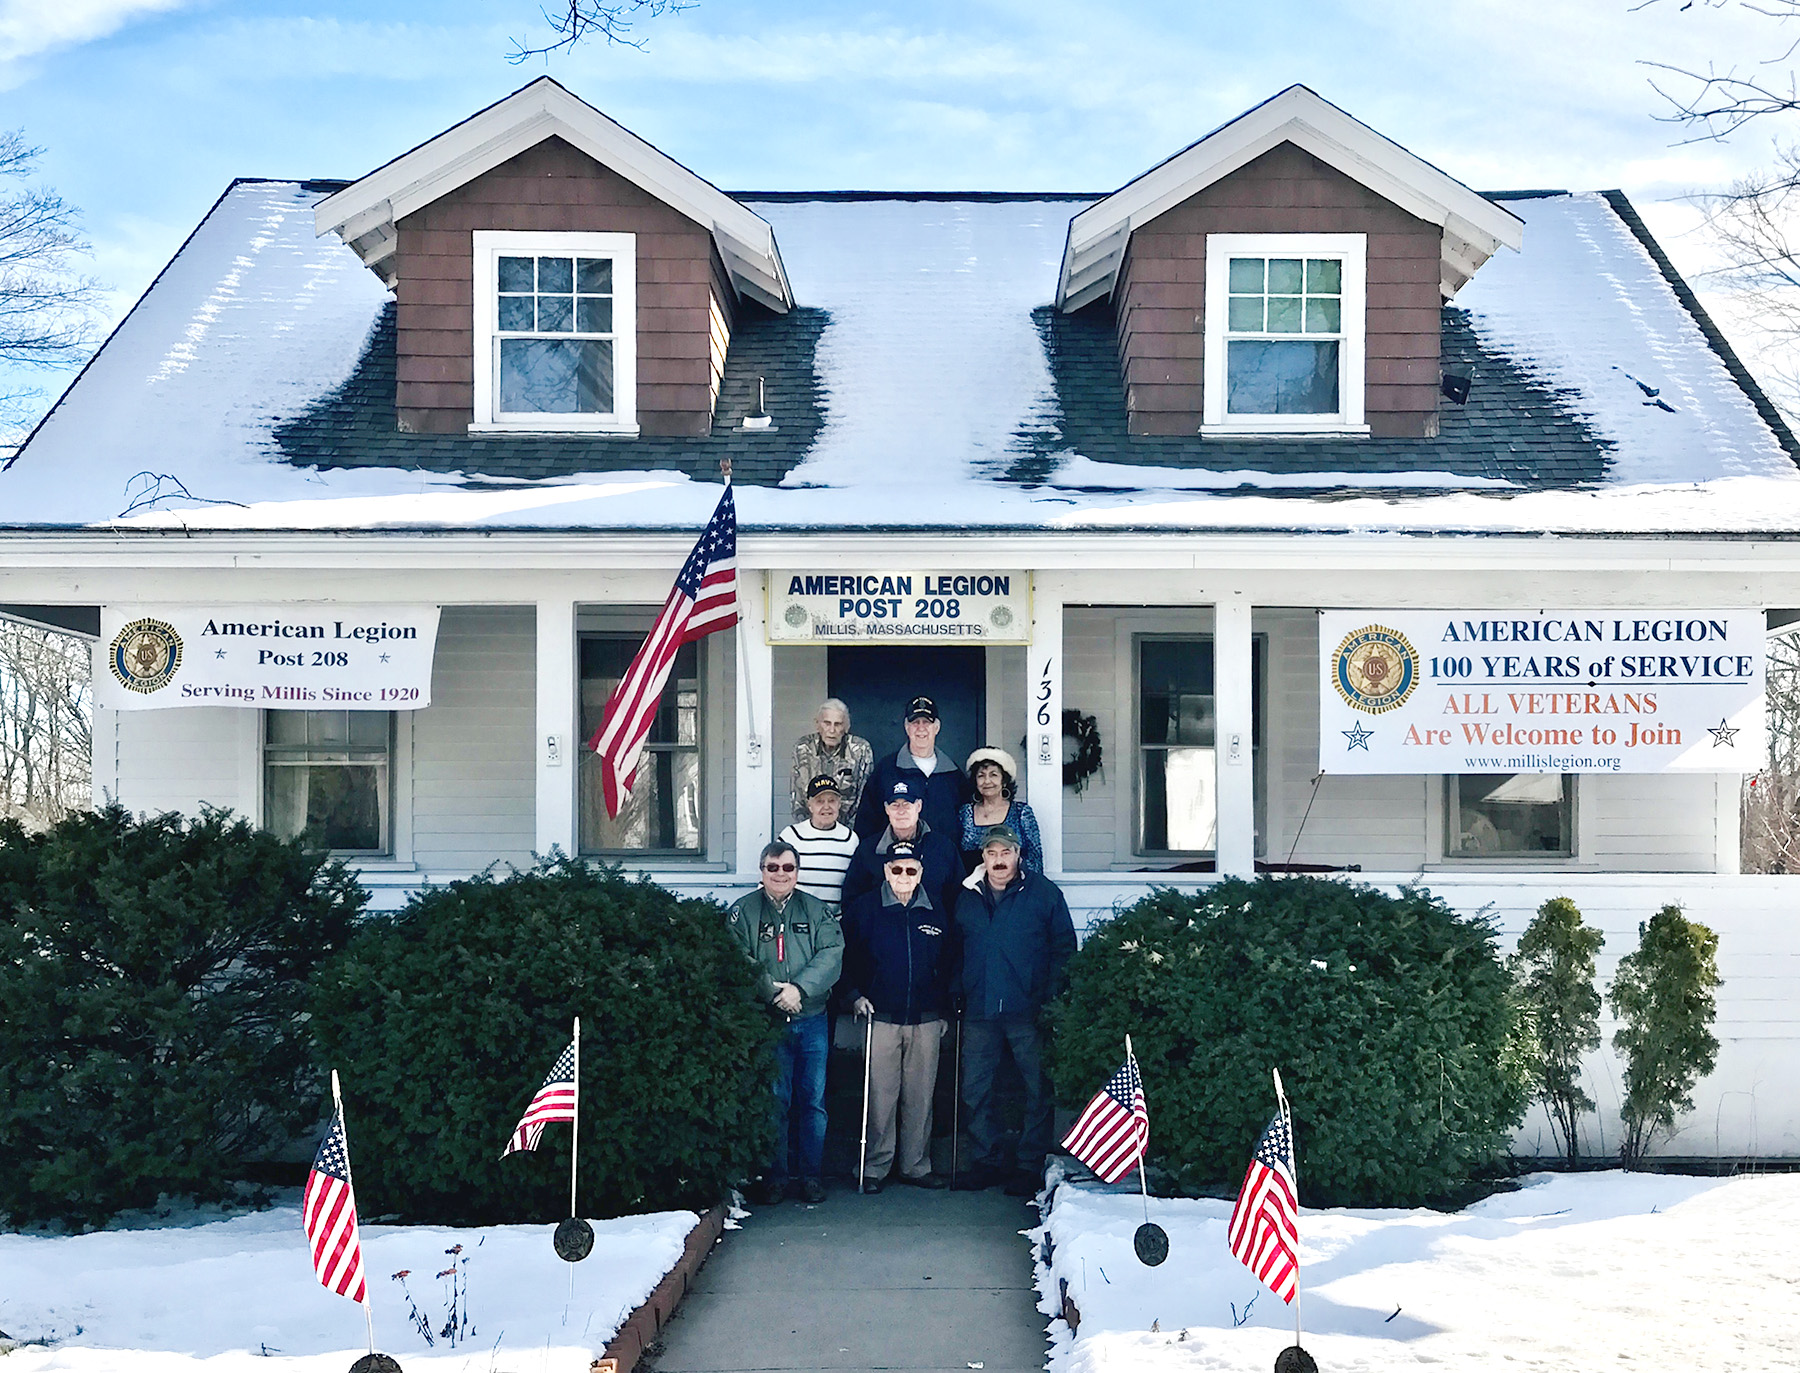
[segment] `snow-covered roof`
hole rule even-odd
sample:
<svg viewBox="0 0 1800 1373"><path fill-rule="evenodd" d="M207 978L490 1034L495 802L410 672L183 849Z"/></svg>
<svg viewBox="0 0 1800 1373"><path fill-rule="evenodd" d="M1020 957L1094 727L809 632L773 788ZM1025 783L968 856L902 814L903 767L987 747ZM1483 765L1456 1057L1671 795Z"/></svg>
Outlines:
<svg viewBox="0 0 1800 1373"><path fill-rule="evenodd" d="M1288 441L1137 438L1127 435L1103 310L1064 315L1052 306L1069 219L1089 201L1065 198L745 197L781 234L798 309L739 321L713 435L691 439L484 438L398 434L381 368L392 369L391 299L348 247L312 232L319 192L299 182L241 182L225 195L0 477L0 525L256 529L697 528L716 499L718 457L737 460L740 520L749 528L1320 530L1635 533L1800 531L1800 473L1776 430L1621 210L1604 195L1559 195L1509 202L1531 228L1523 252L1498 255L1445 313L1446 362L1475 372L1469 405L1445 404L1439 439ZM761 375L770 376L775 430L747 435L738 425Z"/></svg>

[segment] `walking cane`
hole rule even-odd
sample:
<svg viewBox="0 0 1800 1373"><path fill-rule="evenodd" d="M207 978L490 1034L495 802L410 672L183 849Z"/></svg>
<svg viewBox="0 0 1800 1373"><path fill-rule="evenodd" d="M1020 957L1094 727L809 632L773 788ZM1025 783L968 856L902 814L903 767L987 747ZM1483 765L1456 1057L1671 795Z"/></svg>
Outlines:
<svg viewBox="0 0 1800 1373"><path fill-rule="evenodd" d="M951 1181L954 1186L957 1177L960 1134L960 1081L962 1050L962 1015L959 1008L956 1019L956 1035L955 1058L953 1076L953 1117Z"/></svg>
<svg viewBox="0 0 1800 1373"><path fill-rule="evenodd" d="M869 1104L873 1017L867 1019L865 1031L865 1064L864 1069L858 1180L858 1193L864 1193L865 1181Z"/></svg>

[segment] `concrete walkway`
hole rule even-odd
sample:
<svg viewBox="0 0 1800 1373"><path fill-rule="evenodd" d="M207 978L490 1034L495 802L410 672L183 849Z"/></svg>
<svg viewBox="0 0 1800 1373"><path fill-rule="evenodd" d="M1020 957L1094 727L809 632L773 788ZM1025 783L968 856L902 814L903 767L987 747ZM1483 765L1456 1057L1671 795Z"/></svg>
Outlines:
<svg viewBox="0 0 1800 1373"><path fill-rule="evenodd" d="M1030 1245L1018 1232L1037 1225L1037 1210L1000 1192L928 1192L892 1184L880 1196L859 1196L839 1186L817 1207L794 1202L756 1208L738 1231L728 1231L662 1336L663 1352L645 1363L657 1373L754 1373L758 1370L903 1370L907 1373L966 1373L975 1364L985 1373L1039 1373L1047 1358L1046 1319L1035 1310Z"/></svg>

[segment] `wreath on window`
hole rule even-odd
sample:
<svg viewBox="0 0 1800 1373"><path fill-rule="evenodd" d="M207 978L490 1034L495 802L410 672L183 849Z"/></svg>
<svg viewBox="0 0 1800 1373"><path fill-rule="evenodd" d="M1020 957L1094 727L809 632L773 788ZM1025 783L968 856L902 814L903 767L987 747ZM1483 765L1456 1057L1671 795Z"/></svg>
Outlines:
<svg viewBox="0 0 1800 1373"><path fill-rule="evenodd" d="M1064 710L1063 716L1064 759L1063 766L1063 786L1072 788L1079 794L1102 766L1103 751L1096 718L1073 710Z"/></svg>

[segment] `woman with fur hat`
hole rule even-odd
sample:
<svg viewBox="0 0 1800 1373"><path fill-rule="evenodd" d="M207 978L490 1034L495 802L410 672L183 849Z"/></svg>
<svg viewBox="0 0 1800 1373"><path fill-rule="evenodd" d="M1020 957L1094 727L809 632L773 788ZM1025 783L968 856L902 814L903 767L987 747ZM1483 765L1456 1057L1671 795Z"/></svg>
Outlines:
<svg viewBox="0 0 1800 1373"><path fill-rule="evenodd" d="M960 846L968 870L981 866L981 852L986 832L995 825L1008 825L1021 839L1021 865L1027 872L1043 873L1042 845L1038 824L1029 804L1016 798L1017 765L1010 752L986 745L969 754L965 770L975 792L974 800L960 807Z"/></svg>

